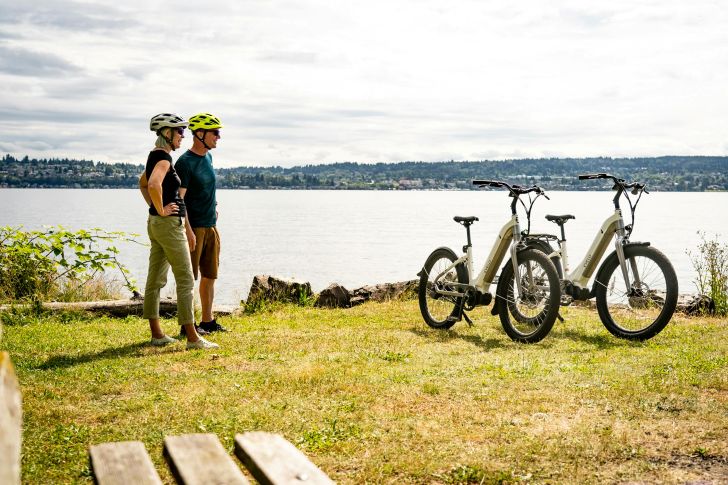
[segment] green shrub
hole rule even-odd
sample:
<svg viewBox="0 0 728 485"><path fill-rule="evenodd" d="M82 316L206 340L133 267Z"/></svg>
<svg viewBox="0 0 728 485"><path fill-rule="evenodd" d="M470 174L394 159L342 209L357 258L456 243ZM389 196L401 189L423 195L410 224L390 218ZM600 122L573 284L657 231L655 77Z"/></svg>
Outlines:
<svg viewBox="0 0 728 485"><path fill-rule="evenodd" d="M131 291L137 290L128 271L117 259L118 249L112 244L116 241L134 241L134 236L119 232L107 232L100 229L69 231L59 226L39 231L23 231L21 227L0 227L0 301L39 300L53 298L68 300L84 298L89 292L105 295L113 291L113 283L101 278L106 269L118 269L125 282L124 286Z"/></svg>
<svg viewBox="0 0 728 485"><path fill-rule="evenodd" d="M697 254L687 251L697 275L695 282L699 292L710 297L714 301L716 314L724 316L728 314L728 244L719 242L717 234L714 239L707 239L705 232L698 232L701 239Z"/></svg>

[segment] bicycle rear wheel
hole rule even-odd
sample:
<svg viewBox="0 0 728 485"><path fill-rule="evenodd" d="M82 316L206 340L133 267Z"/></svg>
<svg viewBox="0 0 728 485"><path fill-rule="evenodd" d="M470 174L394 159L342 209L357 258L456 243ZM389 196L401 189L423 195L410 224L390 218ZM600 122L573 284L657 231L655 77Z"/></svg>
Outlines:
<svg viewBox="0 0 728 485"><path fill-rule="evenodd" d="M518 253L518 271L516 275L511 260L506 264L499 281L496 297L502 299L499 314L502 326L509 337L515 341L526 343L535 343L546 337L552 328L558 313L560 302L560 281L557 271L550 259L541 251L530 249ZM516 278L520 281L522 292L519 292Z"/></svg>
<svg viewBox="0 0 728 485"><path fill-rule="evenodd" d="M651 246L628 246L624 249L628 272L628 279L626 283L617 256L614 252L605 262L599 272L595 287L597 309L601 320L607 329L615 336L632 340L646 340L658 334L669 322L676 307L678 296L678 286L677 277L671 263L663 253Z"/></svg>
<svg viewBox="0 0 728 485"><path fill-rule="evenodd" d="M429 327L440 329L449 329L459 319L462 306L462 297L438 294L435 290L457 291L457 288L452 284L457 283L467 284L468 277L466 268L461 264L448 269L458 258L450 248L437 248L428 258L420 274L420 279L418 295L420 309L424 320Z"/></svg>

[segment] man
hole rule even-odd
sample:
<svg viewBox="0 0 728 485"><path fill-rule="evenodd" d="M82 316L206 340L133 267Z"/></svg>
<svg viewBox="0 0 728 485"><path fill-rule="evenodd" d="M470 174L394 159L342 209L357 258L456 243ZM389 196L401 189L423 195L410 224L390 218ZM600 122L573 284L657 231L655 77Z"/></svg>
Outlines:
<svg viewBox="0 0 728 485"><path fill-rule="evenodd" d="M185 220L187 237L190 249L194 276L196 280L201 275L199 290L202 309L202 320L199 327L206 332L227 331L224 327L217 323L213 315L214 285L218 275L220 240L216 225L217 219L216 184L210 151L215 148L220 137L220 131L223 127L218 118L209 113L200 113L189 118L189 128L193 136L193 147L179 157L175 165L175 169L180 178L181 184L179 191L180 195L185 201L187 216Z"/></svg>

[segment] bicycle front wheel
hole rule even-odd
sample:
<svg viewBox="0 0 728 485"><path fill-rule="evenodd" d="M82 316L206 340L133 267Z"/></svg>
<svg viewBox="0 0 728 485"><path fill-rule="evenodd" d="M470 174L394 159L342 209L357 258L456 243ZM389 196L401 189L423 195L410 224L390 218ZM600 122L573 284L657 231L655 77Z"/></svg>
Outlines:
<svg viewBox="0 0 728 485"><path fill-rule="evenodd" d="M550 259L540 251L530 249L518 253L518 268L515 274L511 260L507 263L501 275L496 297L502 299L499 314L502 326L509 337L515 341L526 343L535 343L546 337L552 328L558 313L560 302L560 280L556 269ZM516 281L520 281L520 289Z"/></svg>
<svg viewBox="0 0 728 485"><path fill-rule="evenodd" d="M458 283L467 284L468 280L467 271L463 264L452 266L457 259L455 253L448 248L438 248L428 258L420 274L420 279L418 296L421 313L427 325L433 328L442 329L450 329L459 318L462 305L462 297L440 294L437 290L453 292L459 291L454 284Z"/></svg>
<svg viewBox="0 0 728 485"><path fill-rule="evenodd" d="M617 337L633 340L646 340L658 334L669 322L675 310L678 297L678 286L677 277L671 263L663 253L651 246L628 246L624 248L628 281L624 282L624 276L617 256L614 252L604 263L604 267L600 270L595 289L597 309L601 320L607 329Z"/></svg>

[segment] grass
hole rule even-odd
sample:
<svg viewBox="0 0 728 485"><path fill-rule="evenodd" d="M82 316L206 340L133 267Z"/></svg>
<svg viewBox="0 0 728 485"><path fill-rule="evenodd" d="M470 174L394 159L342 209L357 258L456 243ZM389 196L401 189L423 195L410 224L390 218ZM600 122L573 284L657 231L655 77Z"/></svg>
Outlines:
<svg viewBox="0 0 728 485"><path fill-rule="evenodd" d="M700 480L726 484L728 469L728 325L719 319L675 317L665 330L649 342L636 343L615 339L602 326L593 310L565 308L566 323L558 323L545 341L531 346L512 343L487 311L474 312L475 327L459 323L450 331L432 330L423 324L415 301L364 305L344 311L284 306L268 312L221 320L233 332L211 338L222 346L215 352L185 352L181 343L162 349L148 346L148 326L142 318L100 319L75 313L41 317L20 313L3 315L4 335L0 347L11 353L23 391L24 431L22 469L23 483L68 483L89 481L87 446L108 441L143 440L165 482L173 482L161 455L164 435L201 432L215 433L232 454L234 434L255 429L281 433L338 483L618 483L622 482L677 483ZM178 333L174 320L163 322L169 334Z"/></svg>

